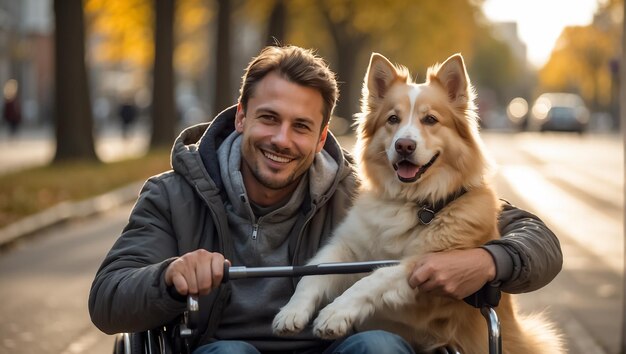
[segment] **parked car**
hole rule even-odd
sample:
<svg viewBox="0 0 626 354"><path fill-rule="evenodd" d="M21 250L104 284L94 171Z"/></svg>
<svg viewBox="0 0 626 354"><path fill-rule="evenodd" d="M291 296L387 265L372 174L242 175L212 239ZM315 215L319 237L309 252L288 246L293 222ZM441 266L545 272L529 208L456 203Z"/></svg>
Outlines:
<svg viewBox="0 0 626 354"><path fill-rule="evenodd" d="M579 95L571 93L544 93L537 98L533 105L530 116L529 125L529 130L542 131L572 131L582 133L587 129L590 115L585 103Z"/></svg>

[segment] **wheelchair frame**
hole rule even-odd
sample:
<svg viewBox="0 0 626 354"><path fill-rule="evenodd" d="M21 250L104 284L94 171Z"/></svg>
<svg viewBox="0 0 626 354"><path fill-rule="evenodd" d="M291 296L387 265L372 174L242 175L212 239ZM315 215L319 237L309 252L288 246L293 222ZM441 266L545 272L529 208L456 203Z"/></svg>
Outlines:
<svg viewBox="0 0 626 354"><path fill-rule="evenodd" d="M189 340L193 335L198 322L199 308L197 298L193 296L187 296L187 310L183 313L183 322L172 327L164 326L156 329L133 333L120 333L115 336L113 354L191 354ZM370 262L333 263L299 266L257 267L230 267L225 263L223 283L238 279L264 277L293 277L311 275L364 273L372 271L379 267L397 265L399 261L372 261ZM466 303L480 310L487 323L489 354L501 354L502 348L500 321L494 308L498 306L500 298L500 292L499 287L487 284L477 292L464 299ZM437 354L462 354L452 347L437 348Z"/></svg>

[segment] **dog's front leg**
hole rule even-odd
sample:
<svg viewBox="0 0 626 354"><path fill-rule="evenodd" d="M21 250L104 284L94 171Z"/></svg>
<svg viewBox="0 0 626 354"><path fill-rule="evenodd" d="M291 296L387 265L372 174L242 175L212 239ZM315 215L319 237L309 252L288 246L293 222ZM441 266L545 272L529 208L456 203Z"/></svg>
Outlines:
<svg viewBox="0 0 626 354"><path fill-rule="evenodd" d="M344 275L321 275L319 276L306 276L301 279L297 286L294 294L289 301L280 311L275 317L272 324L273 332L278 335L288 335L297 333L303 330L310 320L315 312L323 302L326 302L340 294L346 288L355 281L354 276ZM338 243L329 245L321 250L308 264L312 264L352 261L352 259L347 259L345 255L350 253L341 248Z"/></svg>
<svg viewBox="0 0 626 354"><path fill-rule="evenodd" d="M380 268L370 275L358 281L330 304L321 310L314 322L314 334L324 339L334 339L342 337L352 332L354 327L362 322L376 311L386 306L393 308L415 301L415 290L410 288L407 279L407 270L405 265Z"/></svg>
<svg viewBox="0 0 626 354"><path fill-rule="evenodd" d="M289 301L274 318L272 325L274 333L280 336L298 333L307 325L316 309L322 301L321 296L323 294L317 291L317 287L322 285L321 276L304 277L298 284L294 294Z"/></svg>

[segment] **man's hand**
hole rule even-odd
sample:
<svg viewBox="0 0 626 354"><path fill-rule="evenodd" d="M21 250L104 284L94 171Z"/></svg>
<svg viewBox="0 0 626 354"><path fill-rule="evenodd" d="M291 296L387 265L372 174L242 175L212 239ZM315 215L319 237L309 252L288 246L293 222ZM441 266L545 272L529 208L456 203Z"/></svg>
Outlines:
<svg viewBox="0 0 626 354"><path fill-rule="evenodd" d="M165 272L165 281L167 286L174 286L177 292L182 295L186 295L190 294L197 295L206 295L213 289L218 287L222 281L223 275L225 258L222 254L209 252L203 249L199 249L185 254L171 263L170 263Z"/></svg>
<svg viewBox="0 0 626 354"><path fill-rule="evenodd" d="M422 292L451 297L460 300L472 294L482 288L484 284L494 279L496 274L495 264L490 254L482 248L473 248L475 249L446 251L426 254L417 261L408 281L410 286Z"/></svg>

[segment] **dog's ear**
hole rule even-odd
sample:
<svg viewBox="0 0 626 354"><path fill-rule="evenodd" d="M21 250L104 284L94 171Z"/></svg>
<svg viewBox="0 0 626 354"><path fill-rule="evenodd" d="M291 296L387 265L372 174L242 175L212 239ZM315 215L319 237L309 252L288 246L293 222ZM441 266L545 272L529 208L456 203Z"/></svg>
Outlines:
<svg viewBox="0 0 626 354"><path fill-rule="evenodd" d="M435 78L442 84L448 95L451 101L456 106L464 106L468 104L472 95L472 90L466 70L463 58L460 54L455 54L448 58L444 63L439 66L434 68L433 72L428 75L430 79Z"/></svg>
<svg viewBox="0 0 626 354"><path fill-rule="evenodd" d="M475 140L474 136L478 131L478 118L474 101L475 95L474 89L470 82L462 56L458 53L450 57L442 64L430 68L427 75L429 83L434 82L438 83L446 92L449 98L451 104L459 113L458 117L465 117L465 119L454 119L453 121L460 136L467 139Z"/></svg>
<svg viewBox="0 0 626 354"><path fill-rule="evenodd" d="M361 138L370 136L374 131L376 124L376 119L368 119L369 113L374 112L380 107L382 100L387 94L392 85L396 82L404 82L409 83L411 79L407 68L399 65L394 65L386 58L382 55L377 53L372 53L367 71L363 82L361 100L361 112L356 115L358 125L357 129Z"/></svg>
<svg viewBox="0 0 626 354"><path fill-rule="evenodd" d="M398 78L398 72L392 63L382 55L377 53L372 53L372 54L364 82L364 89L367 88L370 98L378 99L383 98L393 82Z"/></svg>

